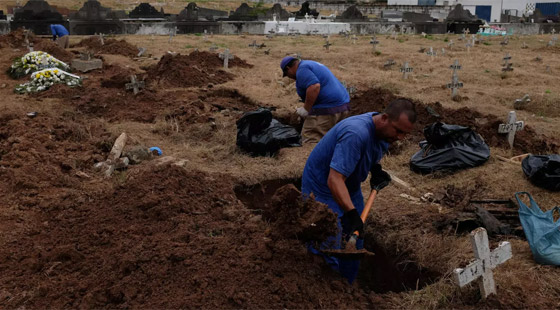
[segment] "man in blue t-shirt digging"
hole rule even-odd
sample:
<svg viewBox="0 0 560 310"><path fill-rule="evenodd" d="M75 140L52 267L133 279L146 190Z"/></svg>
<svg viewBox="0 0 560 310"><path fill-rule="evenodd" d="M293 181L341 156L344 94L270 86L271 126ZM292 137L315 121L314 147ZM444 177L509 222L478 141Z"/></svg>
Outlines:
<svg viewBox="0 0 560 310"><path fill-rule="evenodd" d="M296 87L297 93L305 105L296 109L296 113L305 119L302 130L303 143L317 143L327 132L331 128L341 120L348 116L350 97L347 90L326 66L317 62L308 60L300 60L291 56L283 57L280 65L283 72L283 76L287 76L292 79L296 80Z"/></svg>
<svg viewBox="0 0 560 310"><path fill-rule="evenodd" d="M52 36L53 34L53 41L55 41L60 48L64 48L64 49L69 47L69 33L67 29L62 25L58 24L52 24L50 25Z"/></svg>
<svg viewBox="0 0 560 310"><path fill-rule="evenodd" d="M370 170L372 174L370 182L372 189L379 191L390 182L390 176L382 170L379 162L387 150L390 143L400 140L412 131L416 116L415 105L407 99L397 99L390 102L383 113L372 112L354 116L344 119L337 124L320 140L311 153L304 168L302 180L302 194L306 196L313 195L317 201L327 204L330 209L339 216L339 234L331 237L321 245L319 249L340 249L343 241L348 239L353 232L358 231L360 238L363 238L363 222L360 215L364 207L364 201L361 189L361 182L365 181ZM359 260L350 260L324 255L316 248L309 246L310 251L323 256L328 264L341 273L351 284L357 276L359 265ZM356 246L357 250L363 248L363 239L358 239Z"/></svg>

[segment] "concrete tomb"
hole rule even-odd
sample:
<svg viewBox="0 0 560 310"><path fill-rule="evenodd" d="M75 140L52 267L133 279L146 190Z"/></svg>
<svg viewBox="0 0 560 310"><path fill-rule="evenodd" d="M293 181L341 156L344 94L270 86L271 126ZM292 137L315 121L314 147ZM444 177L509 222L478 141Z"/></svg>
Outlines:
<svg viewBox="0 0 560 310"><path fill-rule="evenodd" d="M129 18L136 19L161 19L165 18L165 14L164 13L159 11L154 7L148 3L140 3L139 5L132 10L129 14Z"/></svg>
<svg viewBox="0 0 560 310"><path fill-rule="evenodd" d="M447 26L447 31L450 31L451 33L460 34L465 28L469 29L471 33L478 33L479 26L484 23L474 15L471 14L469 10L464 9L461 4L458 4L450 11L446 20Z"/></svg>
<svg viewBox="0 0 560 310"><path fill-rule="evenodd" d="M31 29L36 35L51 35L50 24L60 24L64 26L68 29L68 23L58 11L52 7L44 0L29 0L23 7L15 10L14 15L14 19L10 23L10 28L14 30L21 27L25 27L27 29Z"/></svg>
<svg viewBox="0 0 560 310"><path fill-rule="evenodd" d="M79 11L71 15L70 16L70 33L78 35L92 35L98 33L124 33L124 24L119 20L127 17L125 11L113 11L109 8L103 7L98 0L87 0Z"/></svg>

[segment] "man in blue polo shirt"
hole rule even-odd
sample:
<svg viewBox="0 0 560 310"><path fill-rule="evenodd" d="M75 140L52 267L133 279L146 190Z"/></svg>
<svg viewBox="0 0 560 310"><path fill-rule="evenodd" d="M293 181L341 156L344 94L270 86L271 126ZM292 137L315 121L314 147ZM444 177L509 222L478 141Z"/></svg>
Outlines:
<svg viewBox="0 0 560 310"><path fill-rule="evenodd" d="M379 190L391 180L388 174L382 170L378 163L386 152L390 143L403 139L413 128L413 124L416 120L416 111L413 103L406 99L396 99L389 104L383 113L372 112L354 116L344 119L334 126L320 141L315 147L307 160L302 179L302 192L304 196L313 195L317 201L327 204L331 210L338 215L340 232L321 245L321 249L340 249L343 239L345 240L355 231L359 231L363 237L363 224L360 215L364 207L364 202L361 189L361 182L365 181L371 170L372 176L370 183L373 189ZM338 271L352 283L357 276L359 265L359 260L345 260L323 255L327 263L334 269ZM310 251L316 254L322 255L320 251L310 246ZM363 240L358 239L357 246L358 250L363 247Z"/></svg>
<svg viewBox="0 0 560 310"><path fill-rule="evenodd" d="M59 47L64 48L68 48L69 46L69 33L67 29L62 25L58 24L52 24L50 25L52 36L53 34L53 41L55 41Z"/></svg>
<svg viewBox="0 0 560 310"><path fill-rule="evenodd" d="M290 56L282 58L281 65L283 75L296 80L296 89L299 96L304 103L304 106L297 108L296 112L305 119L302 130L303 143L316 143L325 135L328 130L341 120L348 116L350 97L346 89L327 67L317 62L308 60L300 60Z"/></svg>

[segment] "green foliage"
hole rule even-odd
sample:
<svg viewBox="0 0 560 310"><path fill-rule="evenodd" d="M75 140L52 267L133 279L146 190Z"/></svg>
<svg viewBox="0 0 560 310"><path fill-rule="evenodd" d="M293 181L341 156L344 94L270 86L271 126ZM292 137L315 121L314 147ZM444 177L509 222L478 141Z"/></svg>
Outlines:
<svg viewBox="0 0 560 310"><path fill-rule="evenodd" d="M492 44L490 42L484 41L483 44L487 46L490 46Z"/></svg>
<svg viewBox="0 0 560 310"><path fill-rule="evenodd" d="M545 90L546 95L547 94L551 94L551 91L549 90Z"/></svg>
<svg viewBox="0 0 560 310"><path fill-rule="evenodd" d="M450 41L449 40L448 37L445 37L443 41L446 42Z"/></svg>
<svg viewBox="0 0 560 310"><path fill-rule="evenodd" d="M189 44L188 43L185 47L186 49L193 48L195 47Z"/></svg>
<svg viewBox="0 0 560 310"><path fill-rule="evenodd" d="M375 52L376 57L377 56L378 56L382 54L381 51L377 50Z"/></svg>

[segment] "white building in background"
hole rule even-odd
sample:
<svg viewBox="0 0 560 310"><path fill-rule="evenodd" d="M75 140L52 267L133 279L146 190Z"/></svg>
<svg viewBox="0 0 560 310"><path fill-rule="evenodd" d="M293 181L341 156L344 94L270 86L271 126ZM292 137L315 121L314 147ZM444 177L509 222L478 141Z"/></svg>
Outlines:
<svg viewBox="0 0 560 310"><path fill-rule="evenodd" d="M546 3L554 4L558 2L560 7L560 0L388 0L387 5L422 5L429 6L434 5L443 6L448 5L453 6L458 3L462 4L464 8L469 10L472 14L476 14L480 18L484 19L490 22L500 22L500 13L510 13L507 15L520 16L535 9L537 3L541 4ZM548 15L548 12L543 12L543 14Z"/></svg>

